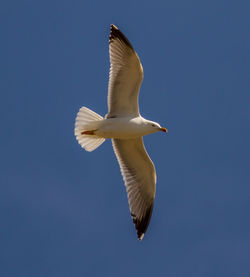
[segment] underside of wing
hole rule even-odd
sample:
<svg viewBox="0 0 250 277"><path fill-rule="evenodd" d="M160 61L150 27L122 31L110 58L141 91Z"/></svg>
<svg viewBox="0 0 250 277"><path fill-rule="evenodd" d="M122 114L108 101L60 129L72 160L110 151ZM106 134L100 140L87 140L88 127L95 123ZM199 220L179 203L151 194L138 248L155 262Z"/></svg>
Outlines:
<svg viewBox="0 0 250 277"><path fill-rule="evenodd" d="M140 88L141 83L143 79L143 69L138 56L134 50L132 46L128 40L116 26L112 25L111 26L110 38L109 43L110 65L109 81L108 92L108 111L107 118L116 117L127 115L139 115L138 100L138 96Z"/></svg>
<svg viewBox="0 0 250 277"><path fill-rule="evenodd" d="M144 147L142 138L135 139L112 139L113 148L120 166L121 172L125 183L128 199L130 210L132 217L137 233L139 240L143 238L149 224L152 212L155 194L156 186L156 178L155 169L153 163L147 153Z"/></svg>

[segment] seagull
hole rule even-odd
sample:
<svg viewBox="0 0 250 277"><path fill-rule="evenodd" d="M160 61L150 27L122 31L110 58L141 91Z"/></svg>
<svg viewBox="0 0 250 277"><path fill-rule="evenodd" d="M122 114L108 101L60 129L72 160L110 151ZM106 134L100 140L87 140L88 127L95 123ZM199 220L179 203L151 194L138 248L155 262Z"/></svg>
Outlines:
<svg viewBox="0 0 250 277"><path fill-rule="evenodd" d="M143 78L143 68L139 58L128 39L125 36L116 26L112 24L110 29L109 44L110 66L108 90L108 112L105 118L86 107L81 107L76 117L74 133L79 144L87 151L91 152L101 145L106 139L111 138L113 149L117 158L126 188L130 211L137 233L138 239L142 240L149 224L152 213L156 189L156 174L154 165L145 148L143 142L143 136L161 131L168 132L166 128L161 127L158 123L145 119L140 115L138 103L138 97L140 88Z"/></svg>

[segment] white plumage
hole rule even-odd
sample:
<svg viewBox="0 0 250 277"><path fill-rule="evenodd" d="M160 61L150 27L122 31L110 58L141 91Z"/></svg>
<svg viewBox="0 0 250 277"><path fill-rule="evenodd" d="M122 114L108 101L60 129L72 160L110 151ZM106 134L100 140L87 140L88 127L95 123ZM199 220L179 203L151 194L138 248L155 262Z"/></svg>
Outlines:
<svg viewBox="0 0 250 277"><path fill-rule="evenodd" d="M144 119L139 113L138 98L141 83L143 79L143 69L138 56L129 41L116 26L111 25L110 40L109 39L110 68L108 92L108 115L104 118L87 108L83 106L77 115L75 126L75 135L80 145L87 151L92 151L105 141L106 138L111 138L114 151L116 155L126 187L130 210L137 232L140 241L146 231L151 217L155 195L156 187L156 175L154 165L146 151L143 142L142 136L160 131L167 132L167 129L161 127L158 123Z"/></svg>

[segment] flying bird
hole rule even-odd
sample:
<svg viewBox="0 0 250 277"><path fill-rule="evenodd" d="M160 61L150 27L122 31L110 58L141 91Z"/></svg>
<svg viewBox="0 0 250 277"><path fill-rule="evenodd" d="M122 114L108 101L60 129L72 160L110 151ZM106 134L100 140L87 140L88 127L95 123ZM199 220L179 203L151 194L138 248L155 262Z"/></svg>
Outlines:
<svg viewBox="0 0 250 277"><path fill-rule="evenodd" d="M85 107L81 107L77 115L75 123L75 136L80 145L87 151L93 151L103 143L108 138L112 139L113 148L118 161L126 188L131 215L136 229L139 240L142 240L149 224L152 213L156 189L156 177L155 168L143 144L143 136L160 131L167 132L167 129L162 127L157 123L144 118L140 115L138 103L138 97L140 88L143 78L143 68L139 58L128 39L125 36L115 25L111 25L109 41L110 68L108 90L108 112L105 118Z"/></svg>

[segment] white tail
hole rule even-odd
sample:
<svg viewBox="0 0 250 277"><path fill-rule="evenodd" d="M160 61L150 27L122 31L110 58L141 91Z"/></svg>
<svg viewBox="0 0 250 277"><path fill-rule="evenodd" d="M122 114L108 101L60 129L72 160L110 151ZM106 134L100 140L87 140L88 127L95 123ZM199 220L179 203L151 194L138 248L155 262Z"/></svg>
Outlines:
<svg viewBox="0 0 250 277"><path fill-rule="evenodd" d="M84 134L82 134L82 132L87 131L96 130L98 127L101 120L104 118L93 111L85 107L82 107L79 111L76 118L75 125L75 136L79 143L85 150L90 152L94 150L99 146L106 140L104 139L94 135Z"/></svg>

